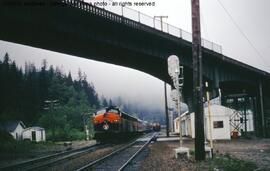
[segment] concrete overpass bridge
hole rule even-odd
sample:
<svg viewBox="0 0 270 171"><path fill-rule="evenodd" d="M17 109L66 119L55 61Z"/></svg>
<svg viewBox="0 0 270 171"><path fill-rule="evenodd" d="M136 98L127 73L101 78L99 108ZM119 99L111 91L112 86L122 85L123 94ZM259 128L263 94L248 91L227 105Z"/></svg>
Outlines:
<svg viewBox="0 0 270 171"><path fill-rule="evenodd" d="M161 31L155 27L156 21L148 17L138 13L138 21L133 20L78 0L7 0L1 1L0 18L2 23L0 29L0 39L6 41L13 42L30 46L85 58L120 65L139 70L152 75L170 84L172 83L167 72L167 57L173 54L178 56L184 68L184 74L185 82L183 92L184 100L192 111L192 50L191 35L180 29L167 25L166 32ZM243 109L243 104L247 108L253 111L255 128L256 135L261 136L270 137L270 133L268 133L264 130L270 129L270 92L268 88L270 85L270 74L258 69L225 56L221 52L221 47L209 41L203 40L202 57L203 55L203 80L210 82L210 90L213 98L217 96L218 89L221 89L222 95L222 104L238 109ZM142 20L154 21L152 26L143 22Z"/></svg>

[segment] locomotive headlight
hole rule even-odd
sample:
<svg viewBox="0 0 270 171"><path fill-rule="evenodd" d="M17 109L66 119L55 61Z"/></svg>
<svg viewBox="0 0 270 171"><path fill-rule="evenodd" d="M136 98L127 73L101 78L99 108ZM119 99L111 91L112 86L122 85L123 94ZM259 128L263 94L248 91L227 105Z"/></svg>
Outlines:
<svg viewBox="0 0 270 171"><path fill-rule="evenodd" d="M109 128L109 125L107 123L103 125L103 129L106 130L110 129Z"/></svg>
<svg viewBox="0 0 270 171"><path fill-rule="evenodd" d="M113 121L116 123L118 123L120 121L116 119L116 120Z"/></svg>

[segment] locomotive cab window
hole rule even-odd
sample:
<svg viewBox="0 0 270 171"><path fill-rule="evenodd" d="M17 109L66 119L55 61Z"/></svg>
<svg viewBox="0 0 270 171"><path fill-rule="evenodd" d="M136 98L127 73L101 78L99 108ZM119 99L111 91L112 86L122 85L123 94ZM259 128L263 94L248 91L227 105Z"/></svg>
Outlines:
<svg viewBox="0 0 270 171"><path fill-rule="evenodd" d="M96 115L101 114L103 114L107 111L104 109L102 110L100 110L96 112Z"/></svg>
<svg viewBox="0 0 270 171"><path fill-rule="evenodd" d="M214 128L223 128L224 127L223 122L224 121L214 121L213 124Z"/></svg>
<svg viewBox="0 0 270 171"><path fill-rule="evenodd" d="M117 113L118 113L120 112L116 109L110 109L106 112Z"/></svg>

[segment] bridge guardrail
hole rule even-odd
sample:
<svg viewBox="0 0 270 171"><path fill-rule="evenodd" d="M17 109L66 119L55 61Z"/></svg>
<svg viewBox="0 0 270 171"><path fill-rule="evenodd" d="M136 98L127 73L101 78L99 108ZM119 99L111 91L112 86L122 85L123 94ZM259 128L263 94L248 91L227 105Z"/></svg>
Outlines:
<svg viewBox="0 0 270 171"><path fill-rule="evenodd" d="M91 0L92 4L85 2L82 0L60 0L65 4L80 8L80 9L100 15L107 18L113 19L114 21L123 22L122 16L134 21L136 21L131 23L127 21L127 24L137 25L134 23L137 22L146 25L155 29L169 34L178 38L181 38L187 41L192 42L192 34L186 31L169 24L165 22L162 23L162 28L160 20L142 13L136 10L126 7L120 5L112 6L112 3L115 1L109 0ZM218 53L222 54L222 46L215 43L202 38L201 40L201 44L203 47ZM102 3L104 4L108 4L101 7L102 6L96 6L92 5L96 2ZM104 11L103 9L104 9L112 13L117 15L113 15Z"/></svg>

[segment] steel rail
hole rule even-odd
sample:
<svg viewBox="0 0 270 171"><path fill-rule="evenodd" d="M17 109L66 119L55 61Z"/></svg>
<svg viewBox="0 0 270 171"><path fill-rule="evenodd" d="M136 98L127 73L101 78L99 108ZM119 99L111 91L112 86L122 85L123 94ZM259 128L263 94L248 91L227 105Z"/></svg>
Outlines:
<svg viewBox="0 0 270 171"><path fill-rule="evenodd" d="M123 171L134 158L147 146L148 146L148 145L153 139L156 135L155 133L140 149L132 156L131 156L127 162L123 164L121 168L118 169L118 171Z"/></svg>
<svg viewBox="0 0 270 171"><path fill-rule="evenodd" d="M58 159L58 162L59 161L69 157L71 157L75 155L84 154L82 153L87 152L92 150L95 148L100 146L99 144L97 145L93 145L72 150L68 151L65 151L53 154L40 157L24 161L10 165L3 167L0 168L0 170L12 170L14 169L26 167L30 165L34 165L36 163L44 161L45 162L51 160L50 164L57 162L57 160L55 160L54 161L53 158L57 159L57 157L59 157L63 156L62 158ZM30 167L30 169L39 168L37 167L41 165L39 165L35 167ZM45 167L45 164L41 164L44 165ZM28 170L30 170L29 169L25 169Z"/></svg>
<svg viewBox="0 0 270 171"><path fill-rule="evenodd" d="M86 165L85 165L82 167L76 170L76 171L80 171L85 170L94 165L105 160L105 159L109 159L108 158L113 156L118 153L130 147L136 143L138 142L138 139L129 144L123 147L108 154L103 157L100 158ZM154 134L147 143L143 145L144 148L146 144L149 144L156 135L157 134ZM123 167L123 164L122 166L124 169L128 164L126 161L124 164L125 166ZM133 159L129 159L128 162L129 162ZM139 153L137 150L136 155ZM132 157L134 158L135 156L133 155ZM140 151L142 148L141 146Z"/></svg>
<svg viewBox="0 0 270 171"><path fill-rule="evenodd" d="M95 160L92 162L86 165L85 165L82 167L76 170L77 171L81 171L86 169L106 159L114 155L119 152L124 150L136 143L137 142L135 139L135 141L123 147L108 154L103 157L99 158L100 159Z"/></svg>
<svg viewBox="0 0 270 171"><path fill-rule="evenodd" d="M82 149L81 151L77 151L73 153L68 154L59 158L52 159L50 162L50 160L46 162L42 163L39 165L34 166L26 169L26 170L30 171L31 170L35 170L48 167L58 162L69 159L74 159L72 158L77 157L83 155L83 154L91 152L97 149L97 148L101 148L105 146L105 147L109 145L96 145L98 146L93 146L91 149L91 147L87 149Z"/></svg>

